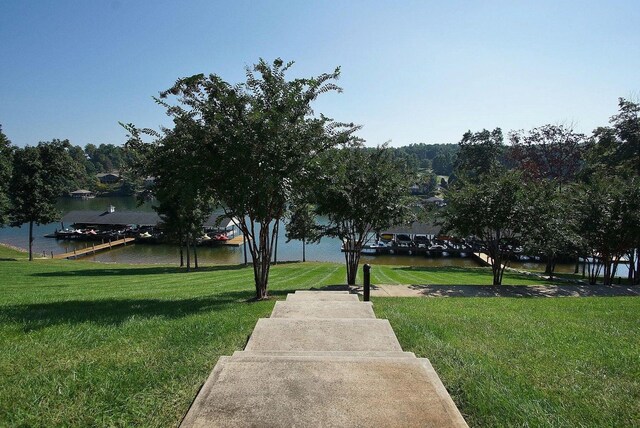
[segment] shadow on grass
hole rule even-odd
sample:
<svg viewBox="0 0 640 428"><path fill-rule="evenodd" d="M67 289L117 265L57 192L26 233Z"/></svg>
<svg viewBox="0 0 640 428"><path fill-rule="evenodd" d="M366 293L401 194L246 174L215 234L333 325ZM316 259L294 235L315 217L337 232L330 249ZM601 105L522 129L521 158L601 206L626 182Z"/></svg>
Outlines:
<svg viewBox="0 0 640 428"><path fill-rule="evenodd" d="M141 267L93 268L74 270L35 273L30 275L37 277L52 277L85 276L89 277L96 276L128 276L151 275L165 274L214 272L227 271L234 271L246 269L249 271L250 267L243 264L238 265L224 265L200 267L187 272L186 268L161 266L147 267Z"/></svg>
<svg viewBox="0 0 640 428"><path fill-rule="evenodd" d="M13 258L0 258L0 262L15 261L17 261L17 259Z"/></svg>
<svg viewBox="0 0 640 428"><path fill-rule="evenodd" d="M161 317L167 319L175 319L203 313L247 308L254 304L253 298L254 294L252 290L221 293L207 297L171 300L153 299L111 299L80 301L68 301L5 306L0 317L0 324L13 323L22 323L25 332L36 330L59 324L77 324L89 322L102 325L117 326L133 318L150 318ZM271 292L272 300L292 290Z"/></svg>
<svg viewBox="0 0 640 428"><path fill-rule="evenodd" d="M640 290L636 290L629 287L619 286L610 287L586 285L543 285L539 286L517 285L503 285L499 286L487 285L419 285L415 284L407 287L422 295L432 297L605 297L628 296L636 296L640 295Z"/></svg>
<svg viewBox="0 0 640 428"><path fill-rule="evenodd" d="M471 272L475 273L479 272L483 273L488 271L490 272L489 268L483 267L466 267L444 266L440 267L418 266L400 266L398 267L393 267L392 270L405 271L417 272L440 273L458 273L469 274L471 270Z"/></svg>

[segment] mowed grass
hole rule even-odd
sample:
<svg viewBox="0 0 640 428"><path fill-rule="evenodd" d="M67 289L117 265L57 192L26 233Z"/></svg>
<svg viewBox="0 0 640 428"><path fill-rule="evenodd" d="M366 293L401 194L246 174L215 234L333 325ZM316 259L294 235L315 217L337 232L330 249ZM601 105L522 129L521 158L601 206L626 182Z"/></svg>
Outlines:
<svg viewBox="0 0 640 428"><path fill-rule="evenodd" d="M627 427L640 426L640 299L636 297L612 297L608 298L381 298L373 299L376 316L389 320L404 350L429 359L465 417L470 426Z"/></svg>
<svg viewBox="0 0 640 428"><path fill-rule="evenodd" d="M26 255L0 246L0 426L174 426L179 422L219 357L243 348L259 317L269 317L275 300L253 302L253 270L240 266L216 266L189 273L167 266L111 265L79 261L26 260ZM512 301L507 299L414 299L376 299L377 316L390 318L404 348L431 358L470 423L505 425L517 421L540 420L549 426L558 420L555 398L548 402L535 393L521 399L523 404L510 406L507 392L520 393L513 385L547 383L547 388L555 388L556 378L543 369L557 358L565 358L574 336L586 341L575 353L588 351L604 357L603 365L615 368L617 374L608 385L585 376L576 376L576 392L560 409L581 408L582 402L595 403L595 398L605 397L607 402L624 403L638 399L637 375L638 305L630 314L616 302L636 302L631 299L601 299L609 304L598 311L576 311L576 323L568 323L559 315L566 310L562 299L522 299L506 313L519 312L520 323L506 317L499 306L483 308L484 302ZM269 292L276 300L295 290L344 283L345 271L343 265L327 263L290 263L272 267ZM486 269L426 269L391 266L372 266L373 282L389 284L491 284L491 272ZM506 342L515 341L511 353L519 353L524 342L541 360L536 367L512 365L504 354L493 351L488 337L491 329ZM594 421L632 421L637 419L637 403L611 420L594 411ZM481 352L502 357L496 370L492 364L479 364ZM541 283L526 276L512 275L505 283ZM488 419L485 413L496 405L505 412ZM586 336L578 320L593 327L595 334ZM569 299L579 306L594 299ZM635 348L636 353L623 359L619 354ZM617 394L625 386L628 395L618 401ZM602 339L613 330L615 342ZM558 314L548 320L537 312ZM603 350L604 343L614 346L609 354ZM536 328L549 323L542 334ZM433 348L446 358L435 357ZM551 346L549 353L537 347ZM616 351L617 342L627 344ZM545 411L536 420L541 405ZM608 319L605 330L600 319ZM614 379L626 379L624 386Z"/></svg>

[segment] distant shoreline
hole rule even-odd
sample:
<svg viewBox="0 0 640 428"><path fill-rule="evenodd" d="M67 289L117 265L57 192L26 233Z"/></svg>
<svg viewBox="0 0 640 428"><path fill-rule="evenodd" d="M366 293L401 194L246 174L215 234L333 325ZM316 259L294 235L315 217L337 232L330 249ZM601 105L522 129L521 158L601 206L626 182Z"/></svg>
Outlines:
<svg viewBox="0 0 640 428"><path fill-rule="evenodd" d="M14 250L25 253L28 253L28 250L20 247L13 246L13 245L0 242L0 246L1 246Z"/></svg>

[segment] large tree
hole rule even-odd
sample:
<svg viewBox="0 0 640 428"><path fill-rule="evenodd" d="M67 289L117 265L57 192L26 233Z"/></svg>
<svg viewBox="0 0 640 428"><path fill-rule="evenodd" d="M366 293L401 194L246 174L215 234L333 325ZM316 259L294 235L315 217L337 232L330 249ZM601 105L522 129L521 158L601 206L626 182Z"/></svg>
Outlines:
<svg viewBox="0 0 640 428"><path fill-rule="evenodd" d="M9 192L12 206L10 210L11 225L19 227L26 223L29 225L29 260L33 260L32 250L33 236L33 225L46 224L60 219L60 213L55 206L57 198L67 191L79 173L79 168L67 151L70 146L68 141L54 140L50 142L41 142L36 147L30 146L15 150L13 161L13 172L9 185Z"/></svg>
<svg viewBox="0 0 640 428"><path fill-rule="evenodd" d="M459 143L459 149L454 166L454 170L456 177L476 182L480 181L485 175L492 174L501 167L501 160L504 152L503 135L500 127L491 131L484 129L481 131L473 133L470 131L466 132Z"/></svg>
<svg viewBox="0 0 640 428"><path fill-rule="evenodd" d="M560 187L574 180L583 162L582 158L585 147L586 139L585 135L574 132L571 128L560 125L545 125L526 132L521 130L511 132L508 137L512 145L509 151L509 156L517 168L523 171L525 178L535 180L547 179L554 180Z"/></svg>
<svg viewBox="0 0 640 428"><path fill-rule="evenodd" d="M485 174L480 182L458 180L454 189L447 194L447 206L443 213L443 228L458 236L465 237L471 237L480 241L488 253L493 274L493 285L500 285L507 262L520 235L520 231L525 220L521 214L522 210L523 188L520 173L510 171L501 173Z"/></svg>
<svg viewBox="0 0 640 428"><path fill-rule="evenodd" d="M9 208L10 206L8 194L8 185L10 180L12 168L12 161L13 149L10 141L2 131L1 124L0 127L0 228L9 222Z"/></svg>
<svg viewBox="0 0 640 428"><path fill-rule="evenodd" d="M413 178L402 161L393 158L391 151L383 146L376 149L350 148L333 151L325 157L320 180L315 187L315 198L317 213L328 217L329 224L325 226L325 235L337 237L342 241L347 271L347 283L352 286L355 282L362 248L372 238L373 234L391 226L408 221L410 216L410 200L408 196L408 187Z"/></svg>
<svg viewBox="0 0 640 428"><path fill-rule="evenodd" d="M167 109L167 113L183 125L198 144L196 169L203 165L204 174L197 178L209 186L211 193L222 206L227 216L238 219L240 229L247 238L253 265L256 294L256 299L265 299L267 294L271 256L277 234L277 225L285 215L290 197L305 183L313 180L310 168L318 155L331 147L349 142L356 126L339 124L323 116L314 116L311 104L320 94L341 90L333 83L339 77L339 70L311 78L287 80L285 74L293 64L277 59L271 64L261 60L246 71L246 82L232 86L217 75L196 75L178 80L173 87L161 93L156 101Z"/></svg>

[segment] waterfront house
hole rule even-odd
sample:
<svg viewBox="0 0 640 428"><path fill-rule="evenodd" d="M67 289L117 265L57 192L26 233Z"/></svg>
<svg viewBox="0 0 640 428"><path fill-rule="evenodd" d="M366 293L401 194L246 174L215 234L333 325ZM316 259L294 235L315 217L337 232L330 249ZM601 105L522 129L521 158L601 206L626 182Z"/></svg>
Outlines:
<svg viewBox="0 0 640 428"><path fill-rule="evenodd" d="M117 172L112 172L108 173L100 173L96 175L99 181L103 184L113 184L118 183L121 179L121 175Z"/></svg>
<svg viewBox="0 0 640 428"><path fill-rule="evenodd" d="M69 194L72 198L81 199L87 199L94 198L95 194L92 192L88 190L84 189L79 189L75 191L74 191Z"/></svg>

